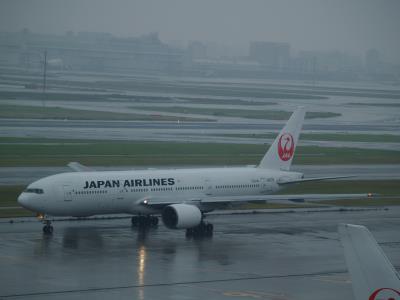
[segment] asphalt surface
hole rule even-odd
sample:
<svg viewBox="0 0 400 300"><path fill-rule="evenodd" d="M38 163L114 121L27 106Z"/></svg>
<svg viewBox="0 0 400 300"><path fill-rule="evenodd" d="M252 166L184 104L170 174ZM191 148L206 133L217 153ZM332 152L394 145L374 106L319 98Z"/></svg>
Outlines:
<svg viewBox="0 0 400 300"><path fill-rule="evenodd" d="M400 237L398 233L400 207L387 208L344 210L305 210L270 212L258 214L226 215L211 215L207 219L215 224L215 234L211 239L185 239L183 231L168 230L162 225L148 232L139 232L129 226L129 219L77 221L54 221L55 232L51 238L42 234L40 224L31 219L20 219L13 223L3 219L0 223L0 299L269 299L273 300L294 299L354 299L345 263L343 250L338 240L337 225L342 222L364 225L368 227L396 268L400 268Z"/></svg>
<svg viewBox="0 0 400 300"><path fill-rule="evenodd" d="M381 165L304 165L294 165L291 171L302 172L309 178L313 177L344 176L350 175L355 176L347 179L351 180L375 180L400 179L400 165L392 164L394 165L385 164ZM65 172L70 172L73 170L66 166L67 167L0 167L0 185L26 185L41 178L52 175ZM104 170L108 171L115 170L136 170L141 169L134 166L118 166L116 167L94 167L93 170ZM169 167L161 166L148 166L152 168L159 168L164 169ZM190 167L194 167L198 168L199 166L184 166L187 168ZM207 166L200 166L201 167L209 167Z"/></svg>
<svg viewBox="0 0 400 300"><path fill-rule="evenodd" d="M10 120L0 119L1 137L33 137L65 139L129 140L146 141L183 142L228 143L257 144L273 143L273 139L245 138L230 137L225 135L241 133L250 134L276 133L283 126L282 122L273 121L269 123L215 122L152 122L130 121L90 121L68 120L63 121L57 120ZM325 124L307 124L302 132L339 133L398 134L398 125L368 125L331 123ZM364 142L348 141L344 142L336 141L301 140L299 144L305 146L334 147L343 147L400 151L400 143Z"/></svg>

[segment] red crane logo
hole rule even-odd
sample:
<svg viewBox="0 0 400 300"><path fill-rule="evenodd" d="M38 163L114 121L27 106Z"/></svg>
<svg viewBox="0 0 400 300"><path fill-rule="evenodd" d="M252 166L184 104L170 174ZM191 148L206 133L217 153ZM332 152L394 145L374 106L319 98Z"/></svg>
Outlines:
<svg viewBox="0 0 400 300"><path fill-rule="evenodd" d="M397 290L390 288L381 288L374 291L369 298L369 300L376 300L380 299L391 300L395 300L400 299L397 297L400 297L400 292Z"/></svg>
<svg viewBox="0 0 400 300"><path fill-rule="evenodd" d="M291 159L294 153L294 148L295 146L293 136L289 133L285 133L280 136L278 143L278 152L279 156L282 161L287 161Z"/></svg>

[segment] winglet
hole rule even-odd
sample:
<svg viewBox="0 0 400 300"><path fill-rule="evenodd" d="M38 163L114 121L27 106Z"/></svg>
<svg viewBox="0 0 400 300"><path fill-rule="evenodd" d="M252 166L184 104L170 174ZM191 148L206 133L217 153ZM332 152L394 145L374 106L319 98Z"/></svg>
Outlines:
<svg viewBox="0 0 400 300"><path fill-rule="evenodd" d="M357 300L366 299L376 300L379 299L399 299L400 295L400 278L396 271L372 235L366 227L358 225L346 224L340 224L338 229L341 241L344 248L345 257L352 281L354 295Z"/></svg>
<svg viewBox="0 0 400 300"><path fill-rule="evenodd" d="M305 107L299 107L292 115L273 143L270 147L258 166L259 168L289 171L293 158L297 144L304 119L305 115Z"/></svg>

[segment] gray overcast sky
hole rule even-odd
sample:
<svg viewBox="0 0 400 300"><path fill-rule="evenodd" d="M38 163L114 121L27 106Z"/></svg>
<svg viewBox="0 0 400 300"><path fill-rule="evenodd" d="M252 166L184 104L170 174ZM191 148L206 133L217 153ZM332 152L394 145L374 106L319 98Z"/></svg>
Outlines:
<svg viewBox="0 0 400 300"><path fill-rule="evenodd" d="M136 36L151 32L159 32L161 40L188 40L217 41L230 45L247 45L249 41L258 40L289 42L295 50L341 50L362 55L366 49L377 48L387 60L400 62L400 0L394 0L183 0L0 0L0 31L18 31L25 27L35 32L64 34L66 30L81 31L109 32L119 36Z"/></svg>

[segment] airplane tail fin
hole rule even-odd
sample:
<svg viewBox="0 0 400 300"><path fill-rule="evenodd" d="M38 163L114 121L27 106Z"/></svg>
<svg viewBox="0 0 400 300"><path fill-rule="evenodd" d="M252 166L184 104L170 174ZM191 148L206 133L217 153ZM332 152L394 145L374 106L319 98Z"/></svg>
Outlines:
<svg viewBox="0 0 400 300"><path fill-rule="evenodd" d="M364 226L348 224L340 224L338 228L339 235L344 249L345 258L351 278L355 299L359 300L364 299L400 299L400 278L395 269L368 229Z"/></svg>
<svg viewBox="0 0 400 300"><path fill-rule="evenodd" d="M292 115L271 146L263 158L258 166L259 168L280 170L287 171L289 170L291 165L299 137L302 125L304 120L305 114L305 107L299 107Z"/></svg>

